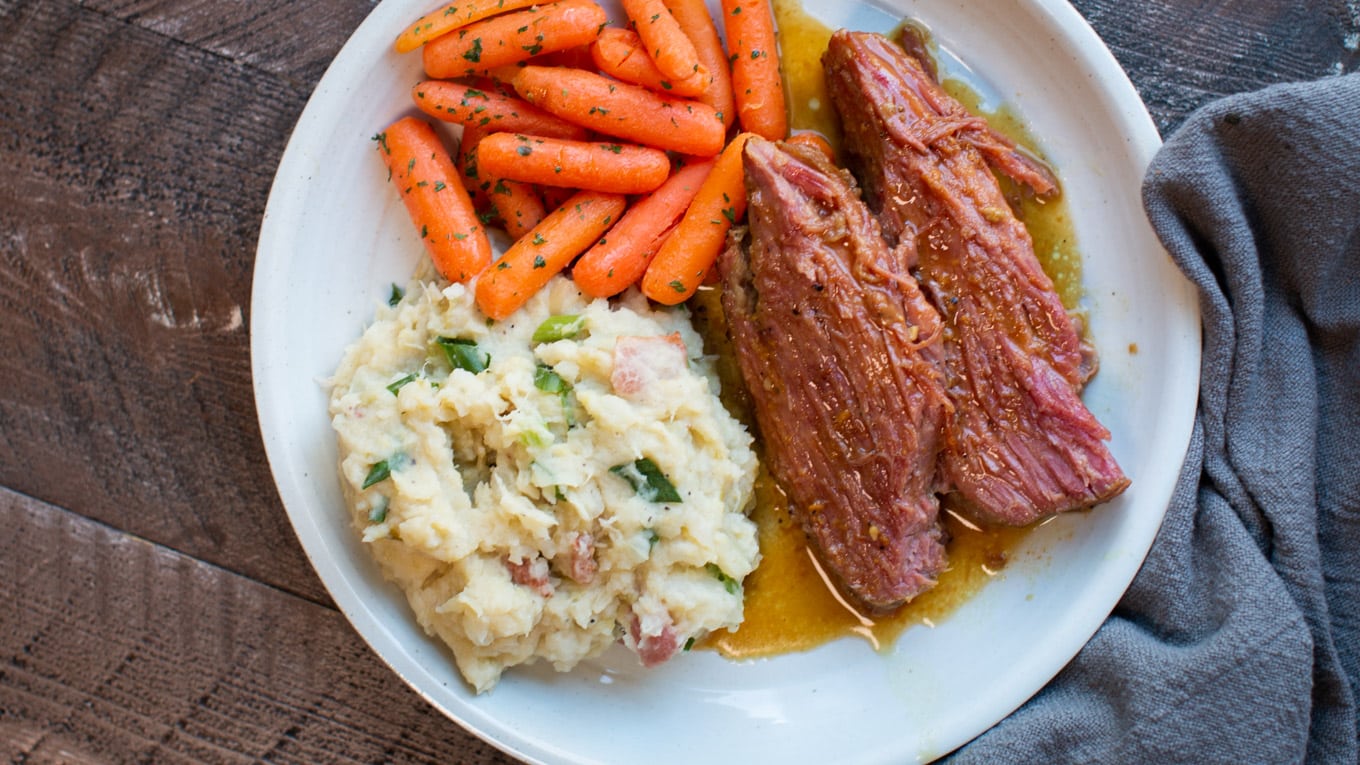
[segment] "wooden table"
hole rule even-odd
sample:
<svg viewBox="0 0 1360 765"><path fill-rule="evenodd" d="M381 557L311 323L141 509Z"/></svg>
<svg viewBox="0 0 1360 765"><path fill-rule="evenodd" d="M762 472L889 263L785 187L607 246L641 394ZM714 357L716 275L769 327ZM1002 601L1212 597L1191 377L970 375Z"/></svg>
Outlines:
<svg viewBox="0 0 1360 765"><path fill-rule="evenodd" d="M334 54L373 6L361 0L209 3L195 0L0 1L0 461L0 757L21 762L505 762L509 759L444 718L390 674L338 613L302 553L271 482L253 406L248 332L252 266L262 213L280 152L309 94ZM1126 67L1164 134L1209 99L1282 81L1317 78L1357 69L1360 10L1344 0L1147 0L1079 0L1076 4Z"/></svg>

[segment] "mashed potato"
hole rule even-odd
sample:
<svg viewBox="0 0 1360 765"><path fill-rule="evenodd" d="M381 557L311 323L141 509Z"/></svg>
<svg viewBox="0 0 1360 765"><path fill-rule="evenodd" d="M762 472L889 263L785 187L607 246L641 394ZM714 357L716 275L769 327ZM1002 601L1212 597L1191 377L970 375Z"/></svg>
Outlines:
<svg viewBox="0 0 1360 765"><path fill-rule="evenodd" d="M747 517L756 466L749 435L718 401L716 377L684 310L654 310L641 298L589 301L565 278L557 277L510 320L493 323L477 310L470 291L461 285L416 284L394 308L381 307L375 321L346 353L332 381L330 408L339 443L341 480L359 532L387 577L400 585L424 630L449 644L461 672L478 693L491 689L507 667L544 658L560 672L622 640L647 666L659 663L710 631L735 626L742 620L742 580L759 561L755 527Z"/></svg>

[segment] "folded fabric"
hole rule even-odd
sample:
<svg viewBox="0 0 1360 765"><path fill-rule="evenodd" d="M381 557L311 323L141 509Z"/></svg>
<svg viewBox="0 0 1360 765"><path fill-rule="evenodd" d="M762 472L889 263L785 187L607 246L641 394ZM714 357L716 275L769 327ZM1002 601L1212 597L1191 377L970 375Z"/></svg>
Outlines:
<svg viewBox="0 0 1360 765"><path fill-rule="evenodd" d="M957 762L1356 763L1360 682L1360 73L1229 97L1200 109L1165 143L1143 182L1146 213L1167 250L1200 292L1204 339L1200 401L1192 444L1165 522L1142 569L1115 611L1073 662L1025 706L952 756Z"/></svg>

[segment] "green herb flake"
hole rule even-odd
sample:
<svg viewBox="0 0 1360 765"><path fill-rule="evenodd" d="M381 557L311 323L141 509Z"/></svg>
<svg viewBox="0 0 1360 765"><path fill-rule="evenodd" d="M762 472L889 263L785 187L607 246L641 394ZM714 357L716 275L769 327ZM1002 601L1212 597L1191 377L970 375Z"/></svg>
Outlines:
<svg viewBox="0 0 1360 765"><path fill-rule="evenodd" d="M686 641L684 645L682 650L686 652L690 651L694 645L696 641L696 637L690 636Z"/></svg>
<svg viewBox="0 0 1360 765"><path fill-rule="evenodd" d="M548 241L539 233L535 233L533 239L531 240L531 244L538 246L546 243Z"/></svg>
<svg viewBox="0 0 1360 765"><path fill-rule="evenodd" d="M527 145L522 145L516 148L518 156L529 156L532 152L532 148Z"/></svg>
<svg viewBox="0 0 1360 765"><path fill-rule="evenodd" d="M367 489L376 484L389 478L391 473L391 468L388 460L383 460L371 466L360 489Z"/></svg>
<svg viewBox="0 0 1360 765"><path fill-rule="evenodd" d="M481 37L474 39L472 47L462 55L463 58L471 62L475 63L480 61L482 50Z"/></svg>
<svg viewBox="0 0 1360 765"><path fill-rule="evenodd" d="M677 279L670 282L669 285L676 293L683 293L687 291L685 284L681 280Z"/></svg>
<svg viewBox="0 0 1360 765"><path fill-rule="evenodd" d="M410 373L384 387L395 396L398 395L400 389L406 385L416 380L418 376L414 373Z"/></svg>
<svg viewBox="0 0 1360 765"><path fill-rule="evenodd" d="M732 224L736 224L736 212L734 207L727 207L722 209L723 216Z"/></svg>
<svg viewBox="0 0 1360 765"><path fill-rule="evenodd" d="M537 389L544 392L556 394L563 394L571 390L572 386L551 367L541 363L535 370L534 383Z"/></svg>
<svg viewBox="0 0 1360 765"><path fill-rule="evenodd" d="M405 293L403 289L395 283L391 283L391 288L387 302L390 307L395 307L404 297Z"/></svg>
<svg viewBox="0 0 1360 765"><path fill-rule="evenodd" d="M532 336L532 341L536 343L553 342L566 339L573 339L578 336L585 324L585 317L573 314L563 314L549 317L536 328Z"/></svg>
<svg viewBox="0 0 1360 765"><path fill-rule="evenodd" d="M631 462L611 467L609 471L629 482L640 497L648 501L666 503L677 503L683 501L675 487L654 462L650 458L644 457Z"/></svg>
<svg viewBox="0 0 1360 765"><path fill-rule="evenodd" d="M473 374L477 374L487 369L491 360L489 354L481 349L474 340L462 338L450 338L441 336L436 341L444 353L450 365L455 369L462 369Z"/></svg>
<svg viewBox="0 0 1360 765"><path fill-rule="evenodd" d="M377 524L383 523L387 517L389 504L390 500L383 496L380 502L376 503L367 516L370 523Z"/></svg>
<svg viewBox="0 0 1360 765"><path fill-rule="evenodd" d="M621 154L622 150L622 146L618 144L601 144L601 148L607 151L617 154Z"/></svg>
<svg viewBox="0 0 1360 765"><path fill-rule="evenodd" d="M442 191L447 187L445 183L441 181L436 181L433 187L434 192L438 192Z"/></svg>
<svg viewBox="0 0 1360 765"><path fill-rule="evenodd" d="M534 259L533 265L533 269L538 269L546 267L546 261L542 255L536 255Z"/></svg>
<svg viewBox="0 0 1360 765"><path fill-rule="evenodd" d="M723 572L721 568L715 563L709 563L705 565L705 570L720 581L729 594L739 594L741 586L737 580Z"/></svg>

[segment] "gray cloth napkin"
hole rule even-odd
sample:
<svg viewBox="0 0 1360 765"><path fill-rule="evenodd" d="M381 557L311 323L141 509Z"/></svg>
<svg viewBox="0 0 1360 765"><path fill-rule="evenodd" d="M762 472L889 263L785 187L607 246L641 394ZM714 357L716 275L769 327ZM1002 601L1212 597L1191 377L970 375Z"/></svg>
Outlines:
<svg viewBox="0 0 1360 765"><path fill-rule="evenodd" d="M953 755L957 762L1355 763L1357 759L1357 699L1360 695L1360 73L1221 99L1197 112L1164 144L1143 183L1146 211L1164 246L1200 292L1204 337L1201 392L1193 440L1166 520L1142 569L1115 611L1074 661L1026 706Z"/></svg>

